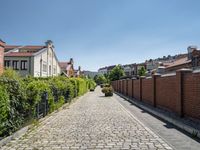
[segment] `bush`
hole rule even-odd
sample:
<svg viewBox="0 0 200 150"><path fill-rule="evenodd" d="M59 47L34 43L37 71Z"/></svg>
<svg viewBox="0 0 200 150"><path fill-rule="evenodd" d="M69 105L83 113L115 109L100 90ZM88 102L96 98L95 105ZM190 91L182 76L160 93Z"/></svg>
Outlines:
<svg viewBox="0 0 200 150"><path fill-rule="evenodd" d="M9 96L4 87L2 86L0 86L0 136L6 131L7 127L9 114L10 106Z"/></svg>
<svg viewBox="0 0 200 150"><path fill-rule="evenodd" d="M92 89L96 86L93 80L78 78L68 78L61 76L57 77L39 78L35 78L30 76L25 78L21 78L14 70L8 69L3 74L0 78L0 137L3 137L12 133L18 129L24 124L28 121L36 117L36 107L41 109L45 108L43 107L39 108L40 104L43 106L43 102L42 99L48 102L45 106L47 111L44 115L53 111L57 109L67 102L70 102L74 97L82 95L90 89Z"/></svg>
<svg viewBox="0 0 200 150"><path fill-rule="evenodd" d="M102 91L105 95L106 97L109 96L113 96L113 89L110 85L109 87L103 87Z"/></svg>
<svg viewBox="0 0 200 150"><path fill-rule="evenodd" d="M87 84L89 86L87 86L90 91L94 91L96 87L96 82L95 84L94 80L90 79L88 79Z"/></svg>

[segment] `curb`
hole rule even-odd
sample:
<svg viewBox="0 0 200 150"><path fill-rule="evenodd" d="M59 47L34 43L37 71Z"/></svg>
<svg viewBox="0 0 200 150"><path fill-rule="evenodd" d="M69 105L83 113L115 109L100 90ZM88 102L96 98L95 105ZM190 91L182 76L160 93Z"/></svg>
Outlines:
<svg viewBox="0 0 200 150"><path fill-rule="evenodd" d="M185 124L177 119L170 117L169 116L165 114L152 109L142 104L137 102L132 99L125 96L119 93L115 92L116 95L118 95L123 98L135 105L142 109L143 109L152 114L168 122L185 131L191 134L191 135L195 135L194 134L199 138L200 138L200 130L197 129L190 126L186 124Z"/></svg>
<svg viewBox="0 0 200 150"><path fill-rule="evenodd" d="M29 125L27 126L23 128L22 128L11 135L5 138L0 141L0 148L11 141L11 140L20 138L21 137L26 134L26 132L30 129L32 125Z"/></svg>

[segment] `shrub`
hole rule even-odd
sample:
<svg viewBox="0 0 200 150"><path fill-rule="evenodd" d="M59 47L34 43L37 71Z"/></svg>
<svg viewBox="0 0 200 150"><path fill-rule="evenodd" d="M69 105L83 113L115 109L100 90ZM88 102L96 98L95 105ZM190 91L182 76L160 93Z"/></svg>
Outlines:
<svg viewBox="0 0 200 150"><path fill-rule="evenodd" d="M1 91L7 93L9 97L9 104L10 108L9 109L9 113L7 119L7 124L3 127L6 127L6 131L2 134L4 135L8 135L10 134L20 127L24 122L24 118L28 115L27 113L28 107L26 99L26 90L25 86L26 86L17 73L16 73L10 69L9 69L4 72L0 79L0 84L4 86L5 91Z"/></svg>
<svg viewBox="0 0 200 150"><path fill-rule="evenodd" d="M29 105L30 115L36 116L35 112L35 108L37 104L41 101L42 93L43 95L45 91L46 93L47 91L49 99L50 109L53 109L50 107L54 107L54 104L53 104L51 100L53 100L49 97L52 97L52 93L49 85L47 82L38 80L38 81L37 80L30 82L27 86L27 94L28 100L27 98ZM52 104L53 106L51 106Z"/></svg>
<svg viewBox="0 0 200 150"><path fill-rule="evenodd" d="M2 136L2 134L6 131L7 127L9 114L10 106L9 96L6 91L4 87L2 86L0 86L0 136Z"/></svg>
<svg viewBox="0 0 200 150"><path fill-rule="evenodd" d="M29 76L25 78L21 78L14 70L8 69L3 74L0 78L0 135L1 137L12 133L21 127L23 124L32 119L36 116L36 106L41 106L37 104L41 104L42 106L37 108L43 109L43 104L41 102L45 95L45 101L47 97L48 104L44 108L47 107L48 112L45 111L44 115L57 109L67 102L70 102L74 97L82 95L95 86L92 80L85 79L79 78L68 78L60 76L58 77L36 78ZM43 94L48 94L46 95Z"/></svg>
<svg viewBox="0 0 200 150"><path fill-rule="evenodd" d="M108 96L112 96L113 94L113 89L110 85L109 87L103 87L102 91L105 95L107 97Z"/></svg>
<svg viewBox="0 0 200 150"><path fill-rule="evenodd" d="M90 79L88 79L87 84L87 86L90 91L94 91L96 86L96 82L95 84L94 80Z"/></svg>

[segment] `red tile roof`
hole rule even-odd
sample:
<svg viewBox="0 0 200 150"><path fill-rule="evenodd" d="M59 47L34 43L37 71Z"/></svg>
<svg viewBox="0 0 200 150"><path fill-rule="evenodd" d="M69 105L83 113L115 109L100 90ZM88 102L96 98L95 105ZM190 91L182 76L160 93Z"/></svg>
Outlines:
<svg viewBox="0 0 200 150"><path fill-rule="evenodd" d="M191 62L192 61L187 59L189 58L185 57L183 58L181 58L175 61L168 63L164 63L163 65L167 67L165 68L168 68L181 65L186 64Z"/></svg>
<svg viewBox="0 0 200 150"><path fill-rule="evenodd" d="M28 57L33 55L33 53L25 52L11 52L4 55L5 56L9 56L12 57L10 56L14 57L12 56L17 57Z"/></svg>

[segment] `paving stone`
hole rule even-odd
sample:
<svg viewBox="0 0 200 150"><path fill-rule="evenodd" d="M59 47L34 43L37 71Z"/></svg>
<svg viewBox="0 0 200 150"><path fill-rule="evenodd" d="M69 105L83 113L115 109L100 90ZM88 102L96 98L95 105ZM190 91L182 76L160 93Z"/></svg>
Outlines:
<svg viewBox="0 0 200 150"><path fill-rule="evenodd" d="M15 139L1 149L6 149L11 150L14 146L16 150L17 149L45 149L54 150L59 149L63 150L72 149L152 149L173 149L157 135L148 128L143 125L126 111L124 109L118 102L114 97L104 97L101 93L100 88L97 88L95 92L86 94L86 95L78 100L67 109L64 109L54 114L49 118L45 120L36 128L20 139Z"/></svg>

